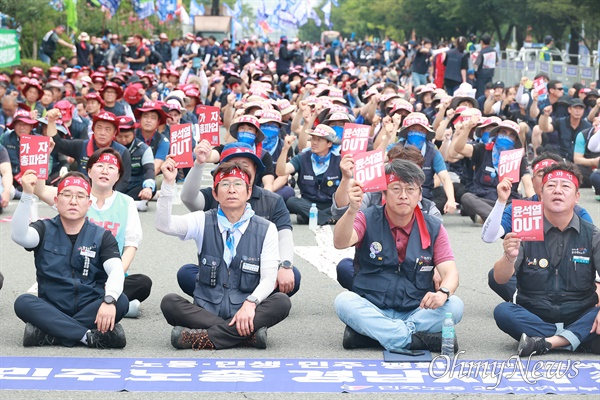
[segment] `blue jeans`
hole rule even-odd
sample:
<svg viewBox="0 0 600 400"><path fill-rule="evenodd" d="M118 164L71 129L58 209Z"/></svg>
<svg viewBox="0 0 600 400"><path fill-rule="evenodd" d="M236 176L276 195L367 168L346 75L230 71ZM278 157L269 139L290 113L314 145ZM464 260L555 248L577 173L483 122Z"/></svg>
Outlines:
<svg viewBox="0 0 600 400"><path fill-rule="evenodd" d="M49 65L51 64L51 57L46 54L40 49L39 52L39 57L41 61Z"/></svg>
<svg viewBox="0 0 600 400"><path fill-rule="evenodd" d="M595 193L595 195L600 195L600 171L596 169L590 176L590 181Z"/></svg>
<svg viewBox="0 0 600 400"><path fill-rule="evenodd" d="M413 333L418 332L437 333L441 332L446 312L452 313L455 324L461 321L464 308L462 300L456 296L452 296L444 305L436 309L416 309L408 311L399 311L392 309L381 309L364 298L353 292L342 292L336 298L334 304L336 312L340 320L360 334L370 337L378 341L386 349L390 351L404 349L410 346Z"/></svg>
<svg viewBox="0 0 600 400"><path fill-rule="evenodd" d="M343 258L338 264L336 268L337 278L338 283L344 288L351 291L353 286L354 274L354 267L352 258Z"/></svg>
<svg viewBox="0 0 600 400"><path fill-rule="evenodd" d="M187 264L182 266L177 273L177 277L178 283L183 292L187 294L192 297L196 286L196 277L198 273L198 265L194 264ZM294 279L294 287L291 292L287 294L289 298L294 295L299 289L301 281L301 275L299 270L295 266L293 267ZM279 287L273 291L275 292L279 292Z"/></svg>
<svg viewBox="0 0 600 400"><path fill-rule="evenodd" d="M415 88L420 85L426 85L428 82L427 78L429 74L422 74L414 72L411 73L412 76L413 84Z"/></svg>
<svg viewBox="0 0 600 400"><path fill-rule="evenodd" d="M580 343L590 341L597 335L590 333L594 320L600 311L600 307L595 307L583 313L580 318L566 327L561 323L550 323L543 320L523 307L517 304L506 302L498 305L494 311L494 318L498 327L516 340L520 339L522 333L532 336L545 337L560 336L568 340L570 345L565 347L566 350L575 351Z"/></svg>

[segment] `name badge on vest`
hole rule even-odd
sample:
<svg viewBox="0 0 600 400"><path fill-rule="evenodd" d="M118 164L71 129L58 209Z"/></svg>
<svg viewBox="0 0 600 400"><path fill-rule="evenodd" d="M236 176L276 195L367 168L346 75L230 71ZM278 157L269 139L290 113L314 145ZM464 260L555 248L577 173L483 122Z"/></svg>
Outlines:
<svg viewBox="0 0 600 400"><path fill-rule="evenodd" d="M88 249L87 248L83 248L80 252L80 255L86 257L95 258L96 252Z"/></svg>
<svg viewBox="0 0 600 400"><path fill-rule="evenodd" d="M306 180L312 180L310 181L314 180L314 176L310 175L305 175L302 177Z"/></svg>
<svg viewBox="0 0 600 400"><path fill-rule="evenodd" d="M241 270L244 272L258 273L260 268L260 266L256 264L253 264L243 261L241 263Z"/></svg>
<svg viewBox="0 0 600 400"><path fill-rule="evenodd" d="M415 267L420 267L418 272L430 272L434 267L432 264L432 257L428 256L424 256L417 258L417 259L415 263Z"/></svg>
<svg viewBox="0 0 600 400"><path fill-rule="evenodd" d="M573 256L573 257L572 261L576 263L587 264L589 264L590 260L590 258L588 257L577 256Z"/></svg>
<svg viewBox="0 0 600 400"><path fill-rule="evenodd" d="M491 166L486 166L485 169L486 172L493 173L495 172L495 168Z"/></svg>

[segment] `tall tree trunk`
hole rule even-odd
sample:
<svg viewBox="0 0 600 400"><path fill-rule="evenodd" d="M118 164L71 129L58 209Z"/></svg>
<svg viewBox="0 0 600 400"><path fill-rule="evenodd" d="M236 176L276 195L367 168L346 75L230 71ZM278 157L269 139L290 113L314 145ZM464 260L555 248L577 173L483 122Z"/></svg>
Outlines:
<svg viewBox="0 0 600 400"><path fill-rule="evenodd" d="M568 63L571 65L578 65L579 43L580 36L578 27L572 25L570 28L570 37Z"/></svg>
<svg viewBox="0 0 600 400"><path fill-rule="evenodd" d="M33 24L33 46L32 59L37 60L37 53L38 49L37 40L37 31L36 26L37 25Z"/></svg>
<svg viewBox="0 0 600 400"><path fill-rule="evenodd" d="M220 15L220 1L218 0L212 0L211 15L216 16Z"/></svg>

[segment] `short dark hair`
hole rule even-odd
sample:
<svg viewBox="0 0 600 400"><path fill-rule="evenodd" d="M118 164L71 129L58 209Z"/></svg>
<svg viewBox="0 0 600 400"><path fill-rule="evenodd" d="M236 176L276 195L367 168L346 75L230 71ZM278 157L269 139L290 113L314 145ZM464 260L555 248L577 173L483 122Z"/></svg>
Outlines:
<svg viewBox="0 0 600 400"><path fill-rule="evenodd" d="M543 152L540 154L532 160L531 164L531 168L534 169L537 164L542 161L547 160L552 160L557 162L558 163L562 162L564 160L558 154L549 152Z"/></svg>
<svg viewBox="0 0 600 400"><path fill-rule="evenodd" d="M556 170L563 170L568 172L574 175L578 180L580 187L583 181L583 177L577 165L571 162L567 161L563 161L553 165L549 166L544 169L544 178L548 174Z"/></svg>
<svg viewBox="0 0 600 400"><path fill-rule="evenodd" d="M485 34L481 36L481 39L480 39L483 44L488 45L491 43L491 36L489 34Z"/></svg>
<svg viewBox="0 0 600 400"><path fill-rule="evenodd" d="M432 44L432 41L428 38L424 38L422 41L422 43L423 45L428 44Z"/></svg>
<svg viewBox="0 0 600 400"><path fill-rule="evenodd" d="M398 143L391 148L387 153L388 159L391 163L393 160L400 159L410 161L416 164L419 168L423 168L424 162L424 158L420 150L413 146L405 146L401 143Z"/></svg>
<svg viewBox="0 0 600 400"><path fill-rule="evenodd" d="M402 181L408 184L415 184L420 187L422 186L425 181L425 175L421 168L420 168L414 163L410 161L401 159L396 159L386 165L385 170L386 175L390 174L394 174Z"/></svg>
<svg viewBox="0 0 600 400"><path fill-rule="evenodd" d="M534 78L534 80L537 79L542 78L542 77L548 80L550 79L548 74L544 72L541 72L537 74Z"/></svg>
<svg viewBox="0 0 600 400"><path fill-rule="evenodd" d="M58 183L58 186L64 180L70 177L73 177L85 180L91 187L91 183L89 178L82 173L78 171L70 171L61 178L60 179Z"/></svg>
<svg viewBox="0 0 600 400"><path fill-rule="evenodd" d="M104 154L110 154L116 157L119 163L119 179L115 183L115 187L121 179L124 173L124 167L123 163L122 158L119 152L109 146L108 148L104 148L96 150L89 158L86 167L88 174L91 169L95 163L97 163L99 158ZM113 188L114 190L114 185Z"/></svg>
<svg viewBox="0 0 600 400"><path fill-rule="evenodd" d="M223 173L227 174L234 169L239 169L247 175L249 179L253 176L251 172L241 163L237 161L229 161L220 163L213 173L213 176L217 176L219 173ZM218 189L218 184L213 188L216 192ZM248 191L250 188L250 184L245 185Z"/></svg>
<svg viewBox="0 0 600 400"><path fill-rule="evenodd" d="M556 85L562 83L561 81L557 80L550 80L547 85L548 90L552 89L556 89Z"/></svg>

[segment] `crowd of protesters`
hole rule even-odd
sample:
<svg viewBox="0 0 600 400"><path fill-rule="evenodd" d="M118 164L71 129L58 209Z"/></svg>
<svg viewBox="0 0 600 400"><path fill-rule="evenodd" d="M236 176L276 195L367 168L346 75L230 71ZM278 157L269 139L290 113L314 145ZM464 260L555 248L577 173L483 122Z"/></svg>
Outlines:
<svg viewBox="0 0 600 400"><path fill-rule="evenodd" d="M124 39L114 34L99 38L80 33L74 45L58 39L59 28L46 34L41 58L51 66L0 75L0 172L2 176L2 209L15 197L30 200L33 190L30 176L24 184L19 154L21 135L50 135L53 145L47 185L58 186L75 171L92 180L90 219L125 218L109 211L116 192L130 196L139 211L148 211L151 199L159 198L157 228L168 234L197 241L200 265L183 266L178 275L179 283L202 313L180 296L164 297L161 307L167 321L175 327L172 340L174 347L219 348L242 344L266 347L266 328L286 318L290 305L264 288L267 281L289 296L299 290L300 274L294 266L290 214L295 214L298 225L308 223L312 203L318 208L318 225L343 223L345 233L336 232L336 247L357 246L357 260L343 260L338 267L338 281L358 296L336 301L336 312L347 325L343 345L348 348L361 347L371 339L389 349L439 349L443 311L453 311L455 323L462 318L462 302L454 294L459 282L454 260L441 220L444 214L457 212L485 225L487 241L494 241L511 231L498 226L505 205L514 199L539 198L543 174L536 178L541 160L553 159L577 177L576 188L592 188L600 202L600 97L595 84L570 86L545 74L539 74L548 92L542 96L527 77L518 82L495 81L493 72L499 60L489 35L463 37L436 44L426 38L399 43L389 40L356 42L339 39L325 45L281 37L277 43L252 38L235 44L189 33L182 38L170 38L164 32L150 40L138 34ZM393 234L419 220L414 236L407 227L397 254L402 269L412 260L429 260L418 275L399 281L410 300L388 290L386 300L374 294L376 261L371 262L382 249L376 240L367 252L360 241L380 235L366 221L387 219ZM339 153L344 124L350 122L370 126L369 150L385 149L389 158L388 190L364 197L353 179L353 158ZM242 272L235 296L251 296L219 306L223 293L208 289L222 278L211 253L206 246L221 246L228 261ZM193 130L195 164L191 169L178 170L169 153L171 125L190 123ZM390 338L375 318L367 323L355 322L363 315L347 308L348 300L380 309L397 304L391 329L402 329L402 338ZM279 267L268 264L269 277L247 260L261 259L231 217L259 229L270 257L278 258ZM200 105L218 106L224 143L214 147L201 138ZM501 151L524 148L518 183L499 179L498 166ZM181 198L190 211L204 210L194 227L169 216L176 182L183 183ZM108 181L113 186L103 198L97 188L102 177L92 171L107 148L106 163L118 167ZM221 162L224 172L215 175L215 189L199 187L205 163ZM600 327L586 337L563 335L573 349L596 340ZM540 353L550 343L522 338L519 350ZM115 230L122 257L130 264L134 253L126 257L123 247L138 246L142 235L132 242ZM52 59L57 43L75 49L73 59ZM600 257L595 227L586 225L593 259ZM221 244L200 235L209 225L225 234ZM227 190L239 194L243 185L251 189L241 204L231 205L240 198L224 200ZM230 247L230 238L253 257L239 261ZM403 214L403 204L393 205L390 192L409 199L410 214ZM151 282L145 278L131 287L145 291L134 308L149 295ZM418 234L422 240L431 240L431 251L419 258ZM597 292L591 267L584 290ZM597 311L598 299L574 313ZM517 255L510 243L504 252L508 262ZM431 309L417 317L406 313L417 308ZM576 209L576 218L591 222L588 214ZM255 220L254 213L271 221L271 225ZM261 326L252 325L253 306ZM384 249L386 263L397 255ZM383 199L387 201L385 216L379 207ZM501 292L491 274L490 286ZM44 234L37 229L35 245ZM112 342L125 345L120 336ZM396 157L407 161L391 163Z"/></svg>

